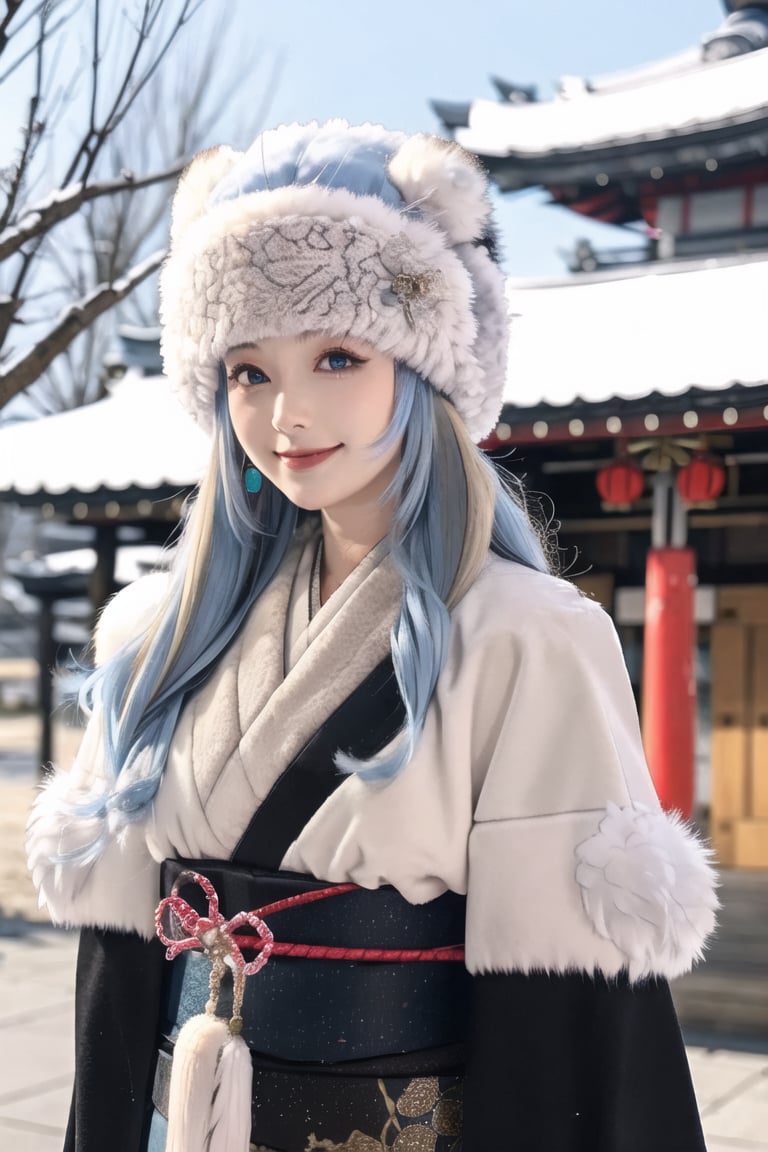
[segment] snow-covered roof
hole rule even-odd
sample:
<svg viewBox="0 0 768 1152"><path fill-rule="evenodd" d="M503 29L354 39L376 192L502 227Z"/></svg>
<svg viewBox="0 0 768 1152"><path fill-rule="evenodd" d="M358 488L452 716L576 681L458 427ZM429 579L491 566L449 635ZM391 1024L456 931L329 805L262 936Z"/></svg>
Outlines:
<svg viewBox="0 0 768 1152"><path fill-rule="evenodd" d="M692 388L723 389L735 383L754 385L768 382L768 339L766 335L766 302L768 298L768 261L765 257L728 263L716 260L648 265L638 274L596 274L557 282L509 280L507 294L513 320L505 403L528 408L539 404L568 405L578 399L595 403L613 398L636 399L655 393L672 397Z"/></svg>
<svg viewBox="0 0 768 1152"><path fill-rule="evenodd" d="M641 266L632 270L570 277L559 281L508 280L507 296L513 319L505 403L521 408L623 399L638 399L653 394L675 396L692 388L723 389L733 384L756 385L768 383L768 343L764 314L768 297L768 259L763 255L728 261L724 258ZM135 487L151 489L167 485L190 486L200 478L211 450L208 438L182 409L165 378L128 373L103 401L57 415L0 428L0 492L60 494L72 490L87 493L102 487L117 491Z"/></svg>
<svg viewBox="0 0 768 1152"><path fill-rule="evenodd" d="M638 86L657 81L664 76L677 74L702 67L702 53L700 45L674 55L616 72L603 74L595 77L590 77L589 86L593 91L610 91Z"/></svg>
<svg viewBox="0 0 768 1152"><path fill-rule="evenodd" d="M0 428L0 491L29 495L40 491L54 495L73 490L88 493L103 488L121 492L130 488L155 489L166 485L184 487L198 482L210 453L210 442L204 433L183 410L164 377L145 377L130 370L123 378L110 386L110 395L96 403L35 420L16 423Z"/></svg>
<svg viewBox="0 0 768 1152"><path fill-rule="evenodd" d="M720 61L703 63L698 67L686 67L677 73L648 73L638 85L577 91L572 83L567 86L568 96L540 103L512 104L479 99L470 106L468 127L456 131L456 140L471 152L488 157L503 157L510 154L534 157L557 151L606 146L638 139L648 139L691 133L732 121L746 122L764 115L768 109L768 48Z"/></svg>

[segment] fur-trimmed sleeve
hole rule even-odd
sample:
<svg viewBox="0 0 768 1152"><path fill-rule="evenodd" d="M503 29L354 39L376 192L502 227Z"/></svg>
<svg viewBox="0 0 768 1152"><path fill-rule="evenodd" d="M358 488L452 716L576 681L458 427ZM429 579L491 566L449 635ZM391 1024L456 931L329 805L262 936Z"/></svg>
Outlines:
<svg viewBox="0 0 768 1152"><path fill-rule="evenodd" d="M634 700L615 629L605 613L564 582L494 564L492 597L499 632L494 651L505 653L489 667L475 714L494 717L494 737L479 789L470 836L467 914L467 965L473 975L464 1100L464 1142L474 1152L491 1152L518 1143L529 1152L705 1152L685 1051L666 979L687 969L699 956L714 922L714 876L705 850L680 820L661 811L644 761Z"/></svg>
<svg viewBox="0 0 768 1152"><path fill-rule="evenodd" d="M27 828L27 862L42 905L46 904L53 923L104 928L120 927L134 930L148 937L152 934L151 910L156 902L159 866L150 855L141 823L130 824L115 835L109 827L108 816L87 814L89 804L94 811L110 783L105 759L102 711L98 706L90 717L73 764L66 768L59 766L42 788L33 806ZM96 663L103 664L130 640L139 637L148 626L166 590L168 577L160 572L140 579L113 597L102 614L94 638ZM72 860L71 855L103 836L107 841L95 864L89 857Z"/></svg>
<svg viewBox="0 0 768 1152"><path fill-rule="evenodd" d="M676 977L698 959L714 924L715 882L707 851L679 818L661 811L644 759L635 704L616 631L602 609L563 581L533 573L517 576L514 596L508 592L495 604L510 613L499 618L499 627L509 632L507 669L493 668L497 692L505 698L499 733L477 801L469 846L467 962L471 972L600 972L610 977L625 969L633 982L648 976Z"/></svg>

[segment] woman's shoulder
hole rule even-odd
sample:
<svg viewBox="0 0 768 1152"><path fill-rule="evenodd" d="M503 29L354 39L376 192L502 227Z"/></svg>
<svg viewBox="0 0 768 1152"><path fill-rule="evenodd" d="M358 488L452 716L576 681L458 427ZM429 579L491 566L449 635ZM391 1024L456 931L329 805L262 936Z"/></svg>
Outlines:
<svg viewBox="0 0 768 1152"><path fill-rule="evenodd" d="M99 618L94 634L94 653L96 664L101 665L111 658L123 645L139 636L148 626L168 591L170 577L168 572L158 571L143 576L123 588L108 601Z"/></svg>
<svg viewBox="0 0 768 1152"><path fill-rule="evenodd" d="M610 618L601 606L582 592L573 582L551 573L531 568L523 564L490 553L474 582L454 611L454 618L459 626L467 625L479 632L486 628L494 632L519 635L532 630L538 634L555 631L586 622L610 624Z"/></svg>

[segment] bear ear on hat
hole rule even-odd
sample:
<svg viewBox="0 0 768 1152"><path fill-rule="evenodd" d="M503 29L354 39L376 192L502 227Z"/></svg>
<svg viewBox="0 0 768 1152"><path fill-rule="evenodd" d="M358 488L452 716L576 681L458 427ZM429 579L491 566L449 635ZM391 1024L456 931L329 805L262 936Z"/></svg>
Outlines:
<svg viewBox="0 0 768 1152"><path fill-rule="evenodd" d="M488 180L478 160L456 143L433 135L418 134L408 138L390 158L387 166L390 180L397 187L407 204L417 206L427 215L433 217L454 244L473 242L482 238L491 209L488 193Z"/></svg>
<svg viewBox="0 0 768 1152"><path fill-rule="evenodd" d="M171 237L174 244L180 240L192 224L206 212L211 193L241 157L240 153L226 146L219 146L208 149L197 154L182 173L172 205Z"/></svg>

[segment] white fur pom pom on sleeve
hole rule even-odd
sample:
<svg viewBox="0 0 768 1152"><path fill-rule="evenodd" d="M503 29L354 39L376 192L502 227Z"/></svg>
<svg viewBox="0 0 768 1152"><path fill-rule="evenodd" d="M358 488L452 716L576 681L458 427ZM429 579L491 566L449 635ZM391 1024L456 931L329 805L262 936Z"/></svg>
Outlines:
<svg viewBox="0 0 768 1152"><path fill-rule="evenodd" d="M616 945L627 958L630 979L637 980L652 974L673 978L685 972L702 956L705 941L714 928L717 901L715 873L709 861L712 854L702 846L680 817L637 804L621 807L610 803L596 833L576 848L577 865L576 878L581 890L584 907L598 935Z"/></svg>

